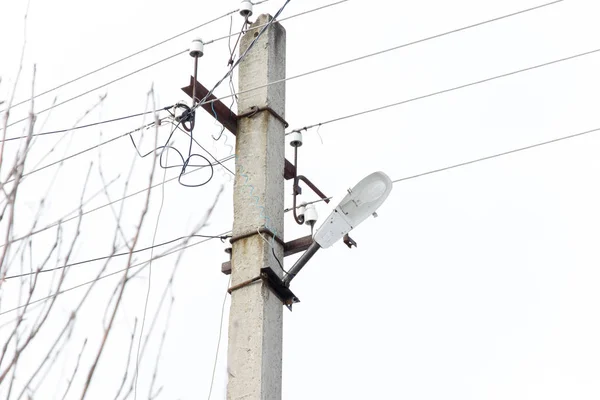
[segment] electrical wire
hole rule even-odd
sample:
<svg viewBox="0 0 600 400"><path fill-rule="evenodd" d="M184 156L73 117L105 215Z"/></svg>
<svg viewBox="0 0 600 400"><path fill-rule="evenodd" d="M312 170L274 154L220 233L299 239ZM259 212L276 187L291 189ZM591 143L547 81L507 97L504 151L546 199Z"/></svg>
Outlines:
<svg viewBox="0 0 600 400"><path fill-rule="evenodd" d="M180 123L177 123L171 132L169 137L165 145L156 148L144 154L141 153L131 134L130 137L133 146L137 153L140 158L145 158L150 155L160 150L161 152L159 159L159 166L164 169L177 168L181 168L184 166L185 160L181 152L176 148L170 145L170 139ZM168 163L163 164L162 158L164 154L168 154L168 152L164 152L164 150L174 150L180 158L182 162L181 164L172 165L168 165ZM212 167L212 165L205 157L201 157L207 161L207 164L203 165L188 165L194 167Z"/></svg>
<svg viewBox="0 0 600 400"><path fill-rule="evenodd" d="M219 118L214 107L214 101L211 105L211 108L214 115L214 125L219 127L220 131L218 136L211 135L214 142L213 147L216 151L216 142L219 142L222 137L224 137L224 146L229 149L229 154L233 154L233 146L228 144L228 135L224 135L225 129L225 125L219 123ZM244 20L242 28L233 48L231 45L231 36L228 40L229 57L227 65L229 67L235 62L235 52L242 36L245 31L248 24L248 15ZM235 87L233 82L234 74L233 71L229 78L229 85L228 85L231 96L231 102L229 106L230 116L231 118L233 114L233 108L236 104L238 99L235 93ZM233 26L233 17L231 17L229 29L229 33L231 34Z"/></svg>
<svg viewBox="0 0 600 400"><path fill-rule="evenodd" d="M135 149L140 157L144 157L163 147L156 149L146 154L142 155L139 151L131 135L141 130L149 128L155 125L154 121L143 126L102 142L58 160L27 172L22 175L23 178L46 169L53 166L61 164L66 161L113 142L121 138L128 136L130 137ZM196 141L195 142L215 160L215 162L233 174L234 173L222 164L222 160L218 160ZM205 157L201 155L195 155L206 160L207 164L205 165L194 165L200 168L209 167L214 168L214 165ZM185 173L181 173L177 179L179 179L181 184L185 186L191 186L186 184L181 183L181 177L185 175ZM184 158L176 148L171 148L177 151L182 159ZM161 168L169 168L171 167L166 167L161 164ZM166 107L158 111L167 109L172 107ZM198 186L206 185L206 181ZM8 184L15 179L7 181ZM165 117L158 121L164 121ZM193 165L186 165L191 167L195 166ZM167 148L172 146L163 146ZM199 185L190 185L194 187ZM160 159L162 161L162 155Z"/></svg>
<svg viewBox="0 0 600 400"><path fill-rule="evenodd" d="M212 158L215 162L215 163L219 165L226 170L232 175L235 176L235 174L228 168L223 164L221 160L216 159L212 153L211 153L205 148L195 139L187 132L179 127L177 127L178 129L188 135L194 142L197 145ZM210 164L213 166L216 164ZM217 120L218 122L218 117Z"/></svg>
<svg viewBox="0 0 600 400"><path fill-rule="evenodd" d="M562 2L565 0L558 0L549 3L511 13L473 24L424 38L368 54L329 65L313 70L277 80L258 86L215 99L203 102L201 105L223 100L231 97L250 92L270 86L310 75L352 63L400 49L432 40L470 29L488 24L519 15Z"/></svg>
<svg viewBox="0 0 600 400"><path fill-rule="evenodd" d="M276 257L275 251L273 246L271 246L273 256L277 262L280 268L284 273L286 276L289 275L288 271L284 269L282 262L281 262L277 256Z"/></svg>
<svg viewBox="0 0 600 400"><path fill-rule="evenodd" d="M253 39L244 52L232 65L225 75L208 91L204 98L199 101L192 109L194 112L200 105L205 104L206 101L221 84L232 74L235 69L245 58L249 52L259 40L264 32L272 25L290 2L292 0L286 0L284 3L271 19L264 25L260 31L256 33Z"/></svg>
<svg viewBox="0 0 600 400"><path fill-rule="evenodd" d="M223 329L223 322L224 318L226 301L228 297L229 292L228 291L231 281L231 275L229 281L228 279L227 289L225 293L221 309L221 313L219 326L219 330L217 344L215 353L215 357L212 374L210 387L209 390L208 400L210 400L212 393L218 360L219 353L221 340Z"/></svg>
<svg viewBox="0 0 600 400"><path fill-rule="evenodd" d="M157 43L117 60L54 87L36 95L32 98L36 98L54 91L110 67L177 38L195 30L233 14L240 10L236 9L202 24L196 26ZM188 48L174 55L159 61L132 73L121 77L62 102L41 111L39 113L45 112L96 90L102 88L134 74L162 62L181 54L186 53ZM287 20L337 5L350 0L343 0L322 6L309 10L281 19L281 21ZM238 34L229 35L214 39L204 43L206 45L219 41ZM11 108L21 105L30 101L32 99L27 99L13 105ZM7 128L11 126L29 119L25 118L14 122L8 125ZM252 4L256 5L264 3L269 0L264 0ZM5 109L0 112L5 112Z"/></svg>
<svg viewBox="0 0 600 400"><path fill-rule="evenodd" d="M325 199L320 199L309 202L304 203L296 206L296 209L304 206L317 203L328 200L330 200L334 197L328 197ZM293 210L295 208L292 207L284 209L284 213L286 213Z"/></svg>
<svg viewBox="0 0 600 400"><path fill-rule="evenodd" d="M63 163L63 162L81 155L105 145L113 142L121 138L125 137L143 129L149 128L155 124L155 122L151 122L153 123L146 124L141 127L135 129L113 138L97 144L91 147L85 149L56 161L45 165L27 172L22 175L22 179L23 178L53 166L58 165ZM14 181L14 177L13 179L7 181L7 183Z"/></svg>
<svg viewBox="0 0 600 400"><path fill-rule="evenodd" d="M130 134L131 141L136 151L141 158L144 158L151 154L155 153L157 151L161 151L159 158L159 166L166 170L172 168L181 168L178 178L179 183L184 186L198 187L206 184L211 181L214 175L214 167L206 157L196 154L193 155L204 159L208 163L205 165L199 165L189 164L190 156L186 160L178 149L170 145L170 141L175 131L181 123L181 121L179 121L172 130L165 144L154 149L145 154L141 154L132 136ZM211 169L210 176L200 184L192 185L185 184L181 182L181 177L185 174L185 170L187 166L196 167L210 167ZM165 153L165 150L174 150L181 159L182 164L169 166L168 164L163 165L162 158Z"/></svg>
<svg viewBox="0 0 600 400"><path fill-rule="evenodd" d="M214 173L214 166L205 156L198 154L192 154L192 148L194 143L210 156L215 162L234 175L232 171L227 168L196 140L193 136L193 131L195 124L194 120L195 116L190 107L182 103L177 103L174 108L184 108L183 114L179 117L169 111L174 119L179 121L177 123L171 122L174 126L169 136L163 145L156 148L145 154L141 154L132 136L130 135L131 141L138 155L143 158L160 150L159 164L161 168L165 169L174 168L181 168L178 180L182 186L191 187L199 187L205 185L212 180ZM184 175L188 167L211 167L210 175L203 183L192 184L183 183L181 179ZM178 129L185 133L190 139L190 145L187 158L185 158L179 150L170 144L171 139L176 129ZM181 164L175 165L163 165L162 158L166 150L174 150L181 160ZM204 159L207 164L203 165L189 164L193 157L198 157ZM186 128L186 122L189 122L189 128ZM180 126L182 126L187 129L181 129Z"/></svg>
<svg viewBox="0 0 600 400"><path fill-rule="evenodd" d="M460 89L497 79L539 68L580 57L600 51L599 49L583 53L557 60L527 68L493 77L437 92L372 109L315 124L311 125L286 133L288 135L295 131L306 130L315 127L345 119L395 106ZM380 54L384 52L429 40L452 33L489 23L534 10L564 1L564 0L557 1L509 14L462 28L457 29L413 42L375 53L355 59L325 67L281 80L272 82L268 84L236 93L238 94L259 89L265 86L271 85L317 72L359 60L369 56ZM217 100L205 101L220 83L218 83L205 97L204 101L198 104L207 104ZM228 72L221 82L226 79L241 60L243 55ZM233 96L231 95L220 98L219 101ZM106 144L109 142L105 142L97 146ZM263 26L268 28L268 23ZM274 22L274 17L270 22ZM257 37L252 43L256 42Z"/></svg>
<svg viewBox="0 0 600 400"><path fill-rule="evenodd" d="M83 283L57 292L49 296L46 296L29 302L11 309L1 312L0 315L2 315L13 312L28 306L51 299L65 293L88 285L104 279L121 273L129 269L136 268L144 268L150 261L165 257L179 252L189 248L206 242L219 237L230 233L232 231L227 231L220 235L213 237L170 251L164 253L152 258L152 259L132 265L126 268L101 276L95 279Z"/></svg>
<svg viewBox="0 0 600 400"><path fill-rule="evenodd" d="M275 81L268 84L270 85L297 78L353 62L369 57L404 47L461 31L492 22L496 21L558 3L565 0L559 0L553 2L519 11L489 20L450 31L413 42L388 49L325 67L287 78L283 80ZM352 117L417 100L470 86L517 73L524 72L528 70L541 67L597 52L600 49L559 60L495 77L439 92L428 95L373 109L313 125L299 129L304 130L314 127ZM72 100L124 78L156 64L155 63L148 66L79 95L39 112L44 112ZM232 73L234 69L244 56L242 56L232 67L221 81L211 90L200 104L205 104L216 100L205 101L221 82ZM30 173L36 172L83 153L115 140L115 138L84 151L68 157L56 163L50 164ZM288 0L269 23L265 24L262 33L275 19L287 4ZM220 100L264 87L264 85L259 87L240 92L221 98ZM310 12L341 3L347 0L333 4L309 11ZM178 55L184 53L181 52L160 61L165 61ZM251 48L258 38L258 36L251 44L245 53ZM11 126L28 118L7 125ZM228 171L233 174L229 169Z"/></svg>
<svg viewBox="0 0 600 400"><path fill-rule="evenodd" d="M69 132L72 131L91 127L104 124L115 122L132 118L149 114L156 111L147 111L145 112L139 113L111 119L88 124L69 128L39 133L30 135L33 137L50 135ZM16 140L25 139L29 136L19 136L5 139L0 141L0 143L5 142ZM159 111L171 109L175 106L173 105L156 110Z"/></svg>
<svg viewBox="0 0 600 400"><path fill-rule="evenodd" d="M296 17L305 15L347 2L348 0L343 0L328 4L280 19L279 18L279 23ZM228 35L204 42L206 46L221 40L228 39L234 36L238 36L238 40L236 42L236 46L241 36L241 35L245 33L244 28L246 27L246 23L243 29L235 33L231 33L231 24L230 27L230 31ZM231 95L223 98L234 98L230 107L230 110L237 97L237 96L231 84L231 75L235 67L235 64L228 73L230 80L230 87ZM262 28L267 28L275 20L286 5L287 5L287 2L278 13L268 23L255 26L254 29ZM208 103L214 103L215 100L211 101L205 101L221 83L220 81L197 106ZM239 58L238 64L258 39L264 30L263 29L251 44L244 54ZM213 136L214 140L218 141L221 137L224 131L223 127L217 139ZM230 60L233 60L233 52L236 50L230 48ZM225 143L227 146L227 136L225 136ZM215 113L213 105L213 113Z"/></svg>
<svg viewBox="0 0 600 400"><path fill-rule="evenodd" d="M211 96L214 91L225 79L230 78L236 68L245 58L249 52L255 45L264 33L277 19L284 10L291 0L286 0L284 3L271 19L263 26L261 30L254 34L254 38L250 43L245 50L235 62L232 62L231 66L227 73L222 77L204 97L201 101L192 108L194 110ZM277 258L273 249L273 253L282 270L287 274L281 263ZM269 217L261 213L261 215L265 220L265 222L268 221ZM248 180L248 176L246 174L246 183ZM256 200L258 202L257 196L253 196ZM271 244L272 250L273 248L273 244ZM214 113L214 107L212 107L213 111ZM253 187L250 194L252 194ZM229 61L232 61L231 57ZM276 230L274 230L274 231L276 235ZM261 237L260 232L258 232ZM274 236L273 241L274 243Z"/></svg>
<svg viewBox="0 0 600 400"><path fill-rule="evenodd" d="M152 242L152 249L150 255L150 261L148 267L148 281L143 312L141 329L138 344L136 360L136 367L134 377L135 381L134 392L134 400L137 400L137 391L139 371L140 357L141 345L144 331L151 288L152 276L152 259L154 255L154 246L159 226L160 219L164 205L165 199L165 190L164 183L166 179L167 169L165 168L163 172L163 183L161 193L161 201L156 222ZM164 152L164 147L161 153L161 159ZM166 162L168 163L168 157Z"/></svg>
<svg viewBox="0 0 600 400"><path fill-rule="evenodd" d="M4 244L0 245L0 249L5 246L28 238L57 226L74 220L80 217L79 214L72 217L64 219L61 219L44 227L30 233L12 240ZM132 197L156 188L162 186L162 182L127 195L123 197L81 213L82 217L110 206L121 201L124 201ZM219 160L221 162L229 161L235 158L235 154ZM173 181L178 180L179 176L177 176L166 180L165 184ZM197 168L197 169L187 172L186 175L202 170L202 168Z"/></svg>
<svg viewBox="0 0 600 400"><path fill-rule="evenodd" d="M72 79L57 86L47 90L34 96L34 99L54 91L105 69L127 60L133 57L166 43L182 36L200 28L208 25L239 11L239 9L236 9L220 16L184 31L150 46L137 51L129 55L109 63L103 66ZM22 104L26 103L32 99L27 99L13 105L11 109ZM264 3L263 1L254 4ZM1 112L7 111L5 109L0 111Z"/></svg>
<svg viewBox="0 0 600 400"><path fill-rule="evenodd" d="M551 61L510 72L494 76L480 80L457 86L401 101L378 107L327 120L322 122L306 126L302 128L296 129L286 133L286 135L320 126L331 123L378 111L424 99L451 92L496 80L541 68L582 57L600 52L600 48L597 49Z"/></svg>
<svg viewBox="0 0 600 400"><path fill-rule="evenodd" d="M561 62L588 55L599 52L600 49L587 52L530 67L478 81L425 95L375 108L337 118L312 125L307 126L298 130L306 130L318 126L331 123L361 115L377 111L407 103L441 94L446 93L493 80L540 68ZM133 193L122 198L88 211L83 215L93 212L120 201L123 201L131 197L144 192L146 189ZM15 239L7 243L13 243L56 226L61 222L57 222L21 238ZM234 159L234 154L221 160L220 163ZM62 221L62 223L72 220L79 216L77 216ZM179 177L168 179L167 182L178 179ZM92 149L88 149L75 155L81 154ZM159 186L162 184L156 184L151 189ZM46 168L51 165L48 165L41 168ZM76 156L72 155L66 159ZM7 244L0 245L1 248ZM28 174L30 174L38 171L33 171ZM112 142L117 139L111 139ZM129 134L127 133L119 137ZM105 142L99 145L108 143ZM64 161L65 159L59 161Z"/></svg>
<svg viewBox="0 0 600 400"><path fill-rule="evenodd" d="M257 42L263 34L274 22L290 2L292 0L286 0L280 8L270 20L255 36L242 55L234 62L232 64L225 75L213 86L199 103L194 105L191 109L183 104L177 104L176 107L181 107L186 108L179 121L189 122L189 128L184 127L189 132L190 140L190 145L187 159L184 161L180 177L184 174L189 162L193 156L200 156L196 154L192 154L192 146L194 141L193 134L195 116L195 112L199 104L203 102L212 95L212 94L226 79L230 77L235 69ZM184 183L179 179L180 184L187 187L196 187L204 185L212 179L214 170L211 169L211 176L207 181L197 185L192 185ZM216 160L216 158L200 145L203 150L209 154L212 158ZM200 144L196 141L198 145Z"/></svg>
<svg viewBox="0 0 600 400"><path fill-rule="evenodd" d="M147 69L174 58L182 54L187 53L188 50L186 49L148 65L122 76L117 78L98 86L88 90L82 93L55 104L40 111L36 112L37 115L48 111L77 99L90 93L126 78L136 74ZM17 124L21 122L29 120L29 116L11 123L6 126L7 128Z"/></svg>
<svg viewBox="0 0 600 400"><path fill-rule="evenodd" d="M284 79L272 82L268 84L229 95L218 99L221 100L278 83L294 79L351 63L399 49L438 38L511 17L563 2L565 0L558 0L533 7L467 26L442 33L387 49L348 60ZM42 113L83 96L89 93L109 85L134 74L175 57L188 51L187 49L121 77L47 108L38 113ZM281 21L323 9L346 2L347 0L337 2L333 3L282 19ZM205 45L243 33L243 29L239 32L222 37L205 43ZM219 82L207 95L199 104L205 104L218 100L205 101L221 82ZM197 27L190 30L142 51L144 51L189 32ZM7 125L8 127L27 120L29 118L24 118ZM272 20L268 23L257 27L267 27L274 21ZM233 14L236 10L218 18L219 19ZM141 53L140 52L132 54L131 56ZM39 96L47 92L37 95ZM24 103L22 102L14 106ZM230 73L226 75L229 77Z"/></svg>
<svg viewBox="0 0 600 400"><path fill-rule="evenodd" d="M17 275L7 276L3 279L7 280L29 276L50 272L52 272L65 269L98 261L129 255L130 251L129 251L106 256L98 257L73 263L58 267L20 274ZM131 251L131 253L134 254L150 250L192 237L206 238L211 239L218 239L225 240L231 237L231 235L221 235L217 236L203 235L198 235L194 235L184 236L164 242L143 248Z"/></svg>
<svg viewBox="0 0 600 400"><path fill-rule="evenodd" d="M449 92L497 79L513 75L527 71L547 66L561 62L588 55L600 51L600 49L591 51L545 63L493 77L463 85L451 88L410 99L360 112L337 118L312 125L307 126L298 130L304 130L330 123L380 110L418 100ZM77 154L67 157L67 158L41 168L42 169L58 163L98 147L109 142L103 142L100 144ZM115 201L121 201L138 193L136 193ZM235 158L232 156L221 161L221 162ZM105 205L90 211L91 212L107 206ZM167 181L168 182L179 178L174 178ZM120 137L122 137L130 133L126 133ZM109 141L110 142L116 140L116 138ZM29 173L37 172L37 170ZM158 184L153 187L159 186Z"/></svg>
<svg viewBox="0 0 600 400"><path fill-rule="evenodd" d="M523 151L532 149L554 143L571 139L600 131L600 127L597 128L574 134L557 138L550 140L515 149L468 161L433 170L402 178L391 181L394 183L410 180L429 175L472 164L516 153Z"/></svg>
<svg viewBox="0 0 600 400"><path fill-rule="evenodd" d="M318 11L332 7L350 1L348 0L343 0L321 6L286 17L280 19L277 21L281 22L312 13ZM210 40L203 44L208 45L237 35L241 32L234 32L236 33L231 33L227 35ZM259 25L254 28L261 28L269 24L270 23Z"/></svg>
<svg viewBox="0 0 600 400"><path fill-rule="evenodd" d="M237 39L232 49L231 44L231 36L228 39L228 46L230 55L227 66L229 67L234 64L235 52L242 36L244 34L247 27L249 23L248 20L248 15L245 16L242 28L237 36ZM233 18L231 17L229 33L231 34L233 21Z"/></svg>

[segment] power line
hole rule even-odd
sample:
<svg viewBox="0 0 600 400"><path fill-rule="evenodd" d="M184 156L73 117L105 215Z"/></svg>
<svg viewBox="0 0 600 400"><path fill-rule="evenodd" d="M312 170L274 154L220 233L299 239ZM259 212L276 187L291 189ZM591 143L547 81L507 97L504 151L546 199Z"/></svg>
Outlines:
<svg viewBox="0 0 600 400"><path fill-rule="evenodd" d="M308 205L317 203L330 200L334 197L328 197L324 199L320 199L308 202L303 203L296 206L296 208L298 208L303 207ZM293 210L295 208L292 207L284 209L284 213L286 213Z"/></svg>
<svg viewBox="0 0 600 400"><path fill-rule="evenodd" d="M201 103L206 104L225 99L242 94L254 91L262 88L292 80L334 68L393 51L432 40L470 29L488 24L512 17L552 5L565 1L563 0L558 0L552 2L515 12L484 21L448 31L438 34L378 51L323 67L275 81L219 98Z"/></svg>
<svg viewBox="0 0 600 400"><path fill-rule="evenodd" d="M229 292L228 290L231 283L231 276L227 285L227 286L221 308L221 313L219 325L219 330L217 344L215 354L215 361L214 361L212 374L210 387L209 390L208 400L211 398L214 381L218 360L219 353L222 334L223 328L223 323L225 312L225 307Z"/></svg>
<svg viewBox="0 0 600 400"><path fill-rule="evenodd" d="M27 172L22 175L22 178L33 174L43 170L50 167L60 164L68 160L100 147L115 141L119 139L143 129L153 126L156 122L152 122L118 136L100 143L91 147L85 149L61 159L51 163L39 168ZM13 179L6 182L9 183L15 180Z"/></svg>
<svg viewBox="0 0 600 400"><path fill-rule="evenodd" d="M464 88L508 76L561 62L598 52L600 49L572 56L519 70L463 85L410 99L395 103L380 107L341 117L305 127L299 130L303 130L357 116L410 102ZM126 196L123 198L89 211L92 212L107 206L116 202L124 200L130 197L145 191L145 189L136 193ZM35 232L38 233L57 225L57 223ZM117 139L118 137L93 147L95 148ZM220 161L219 163L235 158L234 156L230 156ZM75 155L70 156L66 159L76 156L92 149L88 149ZM22 240L24 238L20 238L10 242L11 243L18 240ZM177 179L177 177L170 179L167 182ZM76 218L76 216L74 217L63 222ZM160 186L160 184L152 186L155 187ZM41 168L41 169L49 167L50 165ZM119 137L122 137L130 133L128 133ZM59 162L57 162L52 164L53 165Z"/></svg>
<svg viewBox="0 0 600 400"><path fill-rule="evenodd" d="M284 3L269 21L268 23L262 25L262 27L260 31L254 34L254 38L237 60L232 64L230 68L227 72L207 93L192 109L192 112L201 105L206 103L206 99L208 99L212 94L233 72L238 65L244 60L247 55L270 25L272 25L287 6L291 0L286 0ZM255 27L252 29L256 29L259 27Z"/></svg>
<svg viewBox="0 0 600 400"><path fill-rule="evenodd" d="M34 134L30 135L33 137L50 135L68 132L76 130L83 129L99 125L115 122L132 118L145 115L156 112L166 110L174 107L171 105L160 109L156 111L148 111L107 120L97 122L79 126L72 127L70 128L51 131ZM0 142L6 142L16 140L25 139L29 136L19 136L5 139L0 141Z"/></svg>
<svg viewBox="0 0 600 400"><path fill-rule="evenodd" d="M175 39L200 28L215 22L239 11L239 9L236 9L213 19L170 37L143 49L137 51L129 55L109 63L103 66L72 79L57 86L38 94L33 97L34 99L54 91L91 75L122 62ZM32 99L26 99L10 107L13 108L22 104L26 103ZM7 111L5 109L0 112Z"/></svg>
<svg viewBox="0 0 600 400"><path fill-rule="evenodd" d="M72 267L90 263L122 256L132 254L138 253L164 246L187 238L196 237L212 239L219 239L224 240L231 237L230 235L211 236L209 235L201 235L193 234L195 235L184 236L161 243L140 249L115 254L107 256L98 257L65 265L63 266L26 273L16 275L8 276L4 278L6 280L23 277L65 269Z"/></svg>
<svg viewBox="0 0 600 400"><path fill-rule="evenodd" d="M381 110L405 104L420 100L455 91L488 82L526 72L578 58L600 52L600 49L597 49L585 52L548 62L506 73L465 84L442 90L416 97L382 106L362 111L339 117L303 127L286 133L286 135L296 132L310 129L319 126L347 119Z"/></svg>
<svg viewBox="0 0 600 400"><path fill-rule="evenodd" d="M25 239L48 230L61 224L67 223L80 217L95 212L119 202L124 201L134 196L141 194L170 182L178 180L180 176L175 176L175 177L168 179L164 182L161 182L133 193L127 195L123 197L104 204L96 207L92 209L66 219L61 219L55 222L28 234L11 240L4 244L0 245L0 249L5 246ZM236 155L232 155L219 160L222 163L234 159ZM205 167L200 167L185 173L186 175L191 174L203 169Z"/></svg>
<svg viewBox="0 0 600 400"><path fill-rule="evenodd" d="M586 135L591 133L600 132L600 128L597 128L566 136L561 137L527 146L468 161L437 169L414 175L394 180L393 183L397 183L448 170L484 161L527 150L570 139ZM229 231L218 235L209 237L201 241L157 256L149 260L130 266L129 268L135 268L147 264L151 261L183 250L216 238L223 238L231 232ZM125 271L127 268L125 268L79 285L58 292L53 295L41 298L27 304L30 305L42 301L47 300L64 293ZM39 272L47 272L72 266L128 254L128 252L116 255L94 259L76 263L53 269L45 270ZM22 305L17 307L0 313L2 315L22 308L28 305ZM153 247L157 247L171 243L187 237L182 237L168 242L162 243ZM7 279L30 275L31 273L7 277ZM138 252L147 250L152 247L133 251ZM207 237L202 235L191 235L195 237Z"/></svg>
<svg viewBox="0 0 600 400"><path fill-rule="evenodd" d="M570 139L582 136L600 131L600 128L596 128L590 130L546 141L523 147L518 148L504 152L472 160L429 171L406 177L394 180L393 183L396 183L413 179L432 174L456 168L480 162L527 150Z"/></svg>
<svg viewBox="0 0 600 400"><path fill-rule="evenodd" d="M144 306L140 334L138 343L134 379L134 400L137 398L137 392L141 346L147 313L152 281L152 261L149 262L148 269L148 280ZM154 247L155 242L158 231L160 220L164 206L165 200L165 192L164 183L166 179L167 168L164 168L163 175L163 184L161 190L161 200L158 212L153 236L152 245ZM154 248L150 254L151 260L154 255ZM166 162L168 166L168 156ZM176 127L180 125L177 123ZM162 158L162 151L161 156Z"/></svg>
<svg viewBox="0 0 600 400"><path fill-rule="evenodd" d="M563 0L558 0L538 6L519 11L467 26L416 41L391 48L321 68L281 80L272 82L266 85L236 93L237 94L255 90L266 86L301 77L332 68L350 63L390 51L437 38L468 29L528 12L562 2ZM429 97L482 83L534 69L579 57L600 51L600 49L573 56L528 68L460 86L426 95L361 112L304 127L296 130L303 130L337 121L399 105ZM243 55L232 67L221 81L218 82L205 98L206 99L210 94L233 70L243 58ZM206 104L216 100L199 102L199 104ZM118 138L114 138L95 147L108 143ZM92 149L88 149L76 155L81 154ZM232 96L231 95L220 98L224 99ZM276 16L282 11L283 7L281 8ZM341 2L331 4L333 5L342 3ZM270 22L275 21L275 16ZM257 37L252 43L256 43ZM265 28L269 24L264 24ZM48 165L49 166L56 164L56 163Z"/></svg>
<svg viewBox="0 0 600 400"><path fill-rule="evenodd" d="M235 176L235 173L234 173L228 168L219 160L214 157L214 155L210 152L198 142L195 138L191 137L192 140L205 152L219 165L226 170L232 175ZM179 126L177 126L177 129L187 134L188 133Z"/></svg>
<svg viewBox="0 0 600 400"><path fill-rule="evenodd" d="M92 92L105 87L111 84L119 81L147 69L169 60L187 52L187 50L184 50L167 57L148 65L122 76L89 90L63 101L55 104L42 110L37 112L38 115L70 102L81 97L86 95ZM18 120L7 125L7 128L19 123L25 121L30 118L28 117Z"/></svg>
<svg viewBox="0 0 600 400"><path fill-rule="evenodd" d="M317 7L316 8L301 12L300 13L291 15L291 16L280 19L277 21L281 22L312 13L318 11L334 6L335 6L346 2L350 0L343 0ZM240 31L239 32L231 33L227 35L214 39L205 42L205 46L216 42L222 40L235 36L244 32ZM254 28L262 28L268 24L262 24L264 25L259 25Z"/></svg>
<svg viewBox="0 0 600 400"><path fill-rule="evenodd" d="M34 96L36 98L84 78L102 70L119 63L144 52L174 39L201 27L233 14L240 10L236 9L210 21L185 31L172 37L120 59L78 77L46 91ZM188 48L173 55L125 75L73 97L38 112L38 114L45 112L97 90L119 81L144 70L182 54L188 52ZM304 15L346 2L350 0L343 0L337 2L299 13L283 19L281 21ZM8 124L6 128L30 119L27 117ZM210 44L229 37L229 35L212 40L204 44ZM32 99L26 99L12 106L12 108L30 101ZM269 0L264 0L254 4L260 4Z"/></svg>
<svg viewBox="0 0 600 400"><path fill-rule="evenodd" d="M528 71L584 56L599 52L600 48L592 51L579 54L530 67L504 74L462 85L440 91L409 99L379 107L340 117L304 127L296 130L304 130L354 117L415 101L454 91L486 82ZM88 213L107 206L116 202L124 200L132 196L147 190L145 189L136 193L89 211ZM40 230L36 231L36 233L49 229L59 223L58 222ZM222 162L235 158L233 155L219 161ZM76 216L61 222L66 222L73 219L78 218ZM27 236L9 242L9 244L27 237ZM177 177L167 180L167 182L178 178ZM157 184L153 188L161 185Z"/></svg>
<svg viewBox="0 0 600 400"><path fill-rule="evenodd" d="M154 121L143 126L97 144L91 147L87 148L44 166L27 172L22 175L23 178L53 166L61 164L66 161L113 142L119 139L127 136L131 136L131 134L155 125ZM199 143L194 139L193 139L195 143L210 155L214 159L216 163L220 165L231 173L234 174L211 154ZM212 168L214 165L207 160L207 161ZM163 118L158 121L162 122L167 118ZM7 181L7 183L11 183L14 179ZM159 111L171 108L167 107L160 110ZM144 157L138 151L138 153L142 158ZM189 135L190 134L182 130L185 134ZM137 148L133 141L135 147Z"/></svg>
<svg viewBox="0 0 600 400"><path fill-rule="evenodd" d="M3 315L43 301L49 300L62 294L93 283L118 274L124 272L129 269L142 267L143 268L151 261L182 251L189 248L206 242L214 238L209 238L192 244L164 253L145 261L129 266L126 268L101 276L95 279L83 283L57 292L49 296L43 297L8 310L0 312L0 315ZM232 231L229 231L215 237L219 237L230 233Z"/></svg>

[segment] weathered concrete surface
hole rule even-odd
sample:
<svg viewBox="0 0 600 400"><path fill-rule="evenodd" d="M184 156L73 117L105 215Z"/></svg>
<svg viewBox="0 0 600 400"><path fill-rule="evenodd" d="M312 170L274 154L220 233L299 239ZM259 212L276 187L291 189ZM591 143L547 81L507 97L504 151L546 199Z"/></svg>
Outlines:
<svg viewBox="0 0 600 400"><path fill-rule="evenodd" d="M262 400L281 400L283 306L261 281L232 292L229 326L228 367L229 377L227 399ZM283 239L284 180L283 176L285 136L283 124L267 112L261 112L253 117L239 121L236 148L236 175L234 187L234 236L256 231L258 227L266 226ZM286 32L280 24L275 22L260 38L241 63L239 69L239 90L243 91L285 78ZM271 246L257 234L234 243L232 251L232 286L257 277L265 265L282 274L271 252ZM285 112L285 82L239 95L239 114L254 106L270 106L283 117ZM253 28L266 23L272 18L267 15L260 15L241 41L240 55L246 50L261 28ZM279 244L273 243L278 258L283 261L283 249Z"/></svg>

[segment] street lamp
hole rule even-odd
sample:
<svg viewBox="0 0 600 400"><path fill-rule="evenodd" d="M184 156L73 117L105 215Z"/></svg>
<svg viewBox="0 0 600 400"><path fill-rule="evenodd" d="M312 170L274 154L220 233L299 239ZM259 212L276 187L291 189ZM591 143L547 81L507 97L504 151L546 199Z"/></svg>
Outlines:
<svg viewBox="0 0 600 400"><path fill-rule="evenodd" d="M290 269L282 282L287 286L304 266L320 248L328 248L338 241L371 215L376 216L376 211L387 198L393 187L391 179L384 172L374 172L363 179L352 188L330 215L326 219L317 231L314 237L314 241L307 250Z"/></svg>

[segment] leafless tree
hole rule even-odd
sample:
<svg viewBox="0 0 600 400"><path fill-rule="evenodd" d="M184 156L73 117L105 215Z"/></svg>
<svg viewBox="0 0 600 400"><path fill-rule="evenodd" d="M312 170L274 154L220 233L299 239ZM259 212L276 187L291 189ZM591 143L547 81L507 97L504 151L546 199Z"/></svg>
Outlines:
<svg viewBox="0 0 600 400"><path fill-rule="evenodd" d="M0 147L0 319L0 399L52 398L47 392L39 392L62 361L65 366L60 382L54 382L54 398L65 399L75 398L84 399L94 391L93 383L105 354L109 352L115 324L131 281L156 259L172 253L178 253L178 257L164 288L157 308L148 318L149 323L144 332L136 318L128 337L128 349L121 372L115 375L115 400L124 400L136 394L138 371L141 360L151 359L147 351L152 337L158 335L158 348L152 360L144 364L153 364L150 386L144 389L145 397L156 400L164 390L159 380L160 359L169 328L169 315L174 302L173 283L184 248L189 245L191 238L203 228L211 216L223 189L218 191L212 204L189 234L161 254L151 255L149 260L138 262L141 235L148 229L148 217L153 199L151 190L155 185L159 151L154 151L151 164L146 163L147 182L142 206L137 213L137 221L133 230L124 225L125 201L115 208L108 187L119 178L106 179L100 152L97 163L90 162L84 180L78 183L78 208L54 223L41 228L39 220L48 210L48 201L63 165L59 162L31 217L21 218L24 202L21 197L23 186L30 178L28 167L33 163L35 171L45 157L52 153L66 134L39 159L32 159L32 151L36 142L35 85L35 71L34 67L26 132L17 151L10 151L6 148L11 110L15 91L8 100L3 117ZM77 249L87 240L85 225L86 204L98 196L105 196L111 207L113 232L110 242L110 252L93 261L103 261L96 270L92 280L73 286L72 270ZM106 304L100 338L86 337L75 341L73 332L82 321L81 316L94 297L96 304ZM147 96L154 110L154 149L158 149L158 129L160 124L154 102L154 93L151 89ZM121 275L112 291L99 290L97 283L108 276ZM132 155L132 162L124 179L122 197L127 197L137 158ZM76 289L80 289L78 301L70 301L65 315L65 303L60 303L61 296ZM93 176L99 177L102 187L93 194L88 194ZM79 124L94 108L102 106L107 96L102 96L75 124ZM116 272L109 268L123 258L126 266ZM22 57L15 87L23 65ZM160 315L166 315L161 329ZM76 352L76 357L67 357L71 351ZM38 239L45 231L44 240Z"/></svg>

